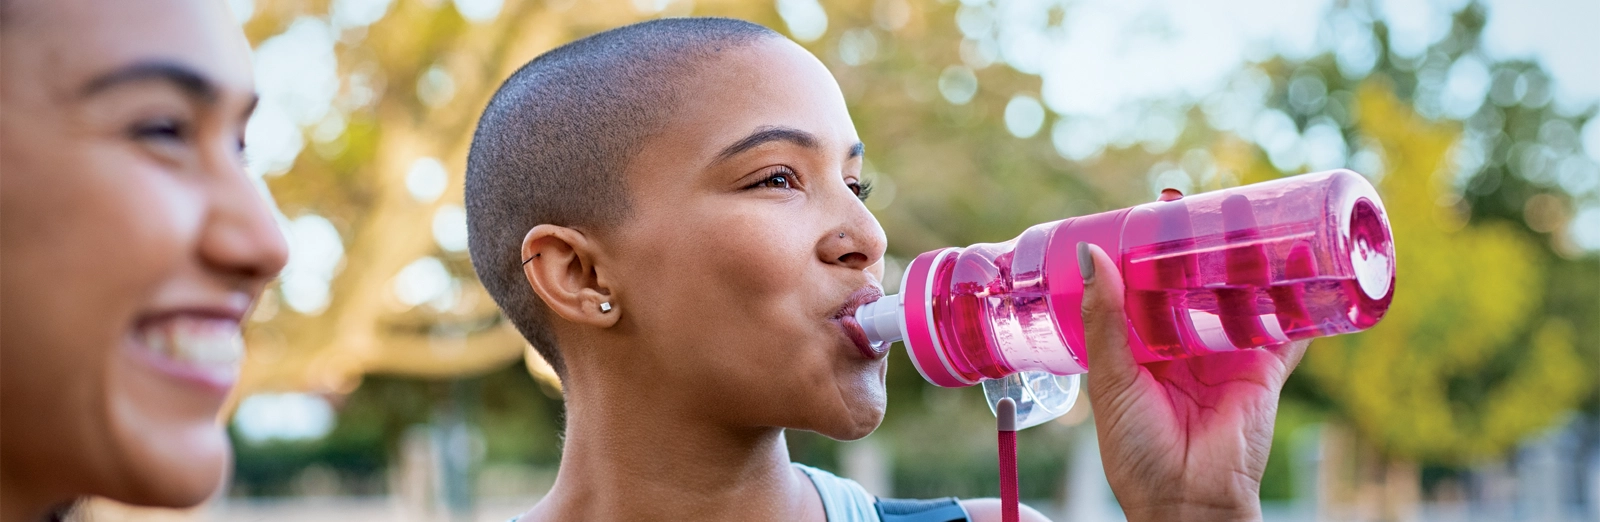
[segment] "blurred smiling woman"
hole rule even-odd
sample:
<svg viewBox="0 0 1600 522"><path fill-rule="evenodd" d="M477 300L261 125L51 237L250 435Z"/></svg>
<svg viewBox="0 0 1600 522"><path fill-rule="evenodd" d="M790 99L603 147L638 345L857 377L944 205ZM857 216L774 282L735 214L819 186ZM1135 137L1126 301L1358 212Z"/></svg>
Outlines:
<svg viewBox="0 0 1600 522"><path fill-rule="evenodd" d="M119 2L80 0L3 0L0 9L0 159L0 254L0 494L0 518L7 521L49 519L76 499L91 494L140 505L178 507L199 504L219 487L230 464L228 439L216 419L243 359L240 325L257 296L286 261L286 247L265 204L242 168L243 130L255 103L248 44L222 2L206 0Z"/></svg>

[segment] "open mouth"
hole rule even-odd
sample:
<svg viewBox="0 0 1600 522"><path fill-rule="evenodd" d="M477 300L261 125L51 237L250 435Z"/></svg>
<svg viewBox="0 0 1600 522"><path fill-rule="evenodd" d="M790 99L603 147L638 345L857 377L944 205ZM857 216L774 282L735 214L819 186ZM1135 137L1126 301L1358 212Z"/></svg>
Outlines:
<svg viewBox="0 0 1600 522"><path fill-rule="evenodd" d="M860 306L877 300L883 297L883 291L877 287L869 285L858 289L849 296L833 318L856 347L860 355L867 360L877 360L883 358L887 353L890 343L879 343L875 345L868 340L865 332L855 317L855 312Z"/></svg>
<svg viewBox="0 0 1600 522"><path fill-rule="evenodd" d="M159 372L174 380L191 384L225 395L238 379L239 369L245 354L239 318L199 313L173 313L160 315L139 321L129 336L132 354Z"/></svg>

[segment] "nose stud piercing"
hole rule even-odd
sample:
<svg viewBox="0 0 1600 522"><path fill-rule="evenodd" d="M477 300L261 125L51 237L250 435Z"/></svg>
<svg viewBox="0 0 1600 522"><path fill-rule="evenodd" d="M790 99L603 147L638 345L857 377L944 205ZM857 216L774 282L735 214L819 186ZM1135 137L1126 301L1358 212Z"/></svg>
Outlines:
<svg viewBox="0 0 1600 522"><path fill-rule="evenodd" d="M603 313L607 313L612 310L612 305L608 302L602 302L599 306L600 311Z"/></svg>
<svg viewBox="0 0 1600 522"><path fill-rule="evenodd" d="M837 236L841 239L845 238L845 233L841 232Z"/></svg>

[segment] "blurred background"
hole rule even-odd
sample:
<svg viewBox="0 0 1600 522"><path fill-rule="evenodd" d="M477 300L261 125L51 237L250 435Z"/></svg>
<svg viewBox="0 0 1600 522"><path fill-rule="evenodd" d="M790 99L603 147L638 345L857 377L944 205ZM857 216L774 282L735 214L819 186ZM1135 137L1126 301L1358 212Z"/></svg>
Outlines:
<svg viewBox="0 0 1600 522"><path fill-rule="evenodd" d="M467 146L478 115L501 78L546 49L598 31L657 16L714 15L748 19L782 31L814 52L837 76L869 153L866 170L878 189L868 203L890 236L890 280L908 258L936 247L1009 239L1028 225L1141 203L1168 186L1190 193L1344 166L1368 176L1382 191L1396 237L1400 289L1384 322L1362 334L1317 340L1285 391L1262 495L1268 520L1600 520L1600 13L1597 0L759 0L229 0L253 45L261 104L248 129L248 167L276 204L293 252L288 268L254 313L247 330L250 358L229 426L238 454L232 482L214 502L191 512L140 512L102 504L112 517L187 520L504 520L529 508L550 486L558 463L562 417L560 383L502 318L477 282L468 260L461 186ZM978 389L939 389L925 383L898 350L889 365L890 406L881 430L848 444L803 432L788 435L793 458L855 478L877 495L908 497L997 495L992 420ZM1023 499L1058 520L1122 520L1101 470L1086 401L1065 417L1020 434Z"/></svg>

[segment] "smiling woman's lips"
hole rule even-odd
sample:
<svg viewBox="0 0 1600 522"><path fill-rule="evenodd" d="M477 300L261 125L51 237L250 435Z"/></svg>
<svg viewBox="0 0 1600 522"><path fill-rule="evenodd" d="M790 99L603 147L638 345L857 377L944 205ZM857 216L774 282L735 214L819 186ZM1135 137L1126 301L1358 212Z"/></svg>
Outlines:
<svg viewBox="0 0 1600 522"><path fill-rule="evenodd" d="M140 321L129 337L128 353L137 361L175 381L183 382L219 395L227 394L237 379L244 352L239 330L239 319L222 314L191 313L173 313Z"/></svg>

